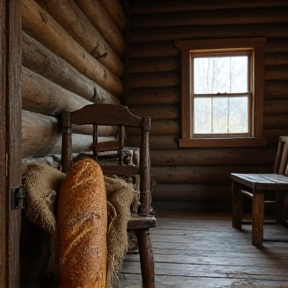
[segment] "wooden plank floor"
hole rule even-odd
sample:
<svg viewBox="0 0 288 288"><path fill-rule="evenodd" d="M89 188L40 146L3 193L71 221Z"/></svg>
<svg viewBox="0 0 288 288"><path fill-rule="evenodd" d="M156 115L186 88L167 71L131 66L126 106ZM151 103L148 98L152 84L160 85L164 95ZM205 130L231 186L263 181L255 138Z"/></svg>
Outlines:
<svg viewBox="0 0 288 288"><path fill-rule="evenodd" d="M261 287L278 288L283 287L288 288L288 229L278 225L264 225L264 242L263 247L259 249L251 245L251 225L243 225L241 232L231 227L231 213L197 213L184 209L167 211L159 209L156 212L158 227L151 230L151 237L155 258L156 288L164 287L203 288L223 288L231 287L236 288ZM122 267L121 276L121 287L128 288L142 288L139 259L139 254L130 254L125 257Z"/></svg>

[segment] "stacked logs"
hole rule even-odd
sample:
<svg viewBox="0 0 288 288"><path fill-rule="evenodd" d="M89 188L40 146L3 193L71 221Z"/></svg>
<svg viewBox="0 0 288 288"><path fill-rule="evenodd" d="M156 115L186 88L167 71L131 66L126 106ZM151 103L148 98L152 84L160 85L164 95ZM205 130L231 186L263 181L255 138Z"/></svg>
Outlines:
<svg viewBox="0 0 288 288"><path fill-rule="evenodd" d="M107 103L120 104L123 88L122 78L124 73L123 57L125 52L125 42L123 36L126 21L120 1L94 0L83 1L63 0L22 0L22 52L23 58L22 81L22 100L23 104L22 123L22 157L42 157L47 155L61 153L61 128L59 122L59 117L63 110L72 111L92 103ZM85 151L89 146L91 130L78 127L73 145L75 152ZM104 139L114 136L115 130L109 127L99 130Z"/></svg>
<svg viewBox="0 0 288 288"><path fill-rule="evenodd" d="M205 0L205 3L185 0L167 0L163 6L162 1L152 0L130 1L129 62L129 97L127 97L127 104L135 114L152 116L152 126L150 142L153 180L158 184L154 186L153 195L154 200L172 201L219 202L231 202L231 194L230 187L231 183L230 172L251 172L272 171L276 150L276 146L279 135L287 135L288 121L288 59L287 55L288 43L287 21L288 5L286 1L264 1L258 0L248 1L221 1ZM267 147L257 148L248 147L222 148L217 147L207 148L179 148L178 142L181 137L181 60L180 50L175 46L175 41L187 39L220 39L248 37L259 37L266 37L265 58L264 117L264 134L267 140ZM131 146L140 137L131 131Z"/></svg>

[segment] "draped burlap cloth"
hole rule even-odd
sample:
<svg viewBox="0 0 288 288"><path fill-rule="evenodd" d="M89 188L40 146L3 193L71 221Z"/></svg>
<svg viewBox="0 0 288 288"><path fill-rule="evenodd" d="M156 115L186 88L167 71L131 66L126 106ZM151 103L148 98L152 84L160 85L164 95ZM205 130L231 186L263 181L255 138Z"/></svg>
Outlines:
<svg viewBox="0 0 288 288"><path fill-rule="evenodd" d="M49 265L46 270L53 274L57 279L58 263L57 228L56 221L56 199L61 187L62 183L65 178L65 174L54 168L49 165L34 163L23 164L22 169L23 181L27 196L27 209L25 214L29 221L37 224L49 234L50 242L50 254ZM138 192L134 189L134 185L116 177L110 177L104 176L107 198L107 210L108 214L107 245L107 287L113 287L118 281L118 273L121 267L123 258L128 246L127 233L127 222L130 216L130 206L134 199L138 198Z"/></svg>

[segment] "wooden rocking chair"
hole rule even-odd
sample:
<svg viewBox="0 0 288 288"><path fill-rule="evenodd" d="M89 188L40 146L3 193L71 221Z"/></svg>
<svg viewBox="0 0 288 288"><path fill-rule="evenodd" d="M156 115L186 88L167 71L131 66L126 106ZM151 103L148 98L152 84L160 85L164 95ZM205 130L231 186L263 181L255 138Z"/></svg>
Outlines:
<svg viewBox="0 0 288 288"><path fill-rule="evenodd" d="M127 177L139 175L140 179L140 204L136 213L132 213L128 225L127 230L133 230L137 238L141 266L142 282L144 288L155 288L155 283L154 261L149 229L156 226L156 218L152 215L151 200L150 166L149 145L149 132L152 120L148 117L138 117L132 114L125 106L109 104L92 104L73 112L64 112L62 115L63 135L62 144L62 169L65 173L71 168L73 160L72 153L72 127L74 124L79 125L84 125L89 124L93 125L93 142L92 147L94 160L101 166L104 175L117 175ZM138 128L141 134L140 157L140 164L137 166L125 163L125 127L131 127ZM119 127L119 134L116 141L98 142L98 136L97 131L98 125L103 126L115 126ZM116 151L117 156L111 161L99 160L99 155L105 151Z"/></svg>
<svg viewBox="0 0 288 288"><path fill-rule="evenodd" d="M288 198L288 176L288 136L280 136L278 146L274 167L273 174L241 174L231 173L232 181L232 202L233 206L232 225L234 228L241 229L242 219L242 194L249 195L252 199L252 244L256 246L261 246L263 241L263 230L264 214L265 194L270 193L275 194L277 214L277 223L286 225L287 216Z"/></svg>

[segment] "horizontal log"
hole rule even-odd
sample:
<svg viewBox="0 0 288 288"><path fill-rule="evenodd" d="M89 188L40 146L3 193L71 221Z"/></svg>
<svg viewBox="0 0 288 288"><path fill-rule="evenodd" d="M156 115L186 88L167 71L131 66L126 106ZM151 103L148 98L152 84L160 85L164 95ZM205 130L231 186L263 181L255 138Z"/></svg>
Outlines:
<svg viewBox="0 0 288 288"><path fill-rule="evenodd" d="M73 111L81 108L84 106L93 103L65 89L51 81L37 74L25 67L22 67L22 105L23 109L52 116L56 116L60 114L64 111Z"/></svg>
<svg viewBox="0 0 288 288"><path fill-rule="evenodd" d="M288 48L288 39L287 37L285 38L268 38L266 41L265 52L268 53L283 52L287 52Z"/></svg>
<svg viewBox="0 0 288 288"><path fill-rule="evenodd" d="M152 196L153 194L153 201L173 201L178 202L176 201L199 202L226 202L231 201L231 185L208 185L202 184L204 185L188 184L156 184L153 189Z"/></svg>
<svg viewBox="0 0 288 288"><path fill-rule="evenodd" d="M286 7L288 6L287 2L280 0L276 0L272 1L268 0L239 1L232 2L228 0L225 0L217 3L210 0L202 0L201 2L189 1L185 1L181 2L173 0L166 0L164 6L161 1L159 2L151 0L140 2L142 1L132 1L130 6L130 10L132 14L166 13L168 12L185 11L193 11L214 10L247 8L251 8L272 7L277 7L281 6Z"/></svg>
<svg viewBox="0 0 288 288"><path fill-rule="evenodd" d="M267 24L233 25L196 26L192 28L188 26L189 27L162 27L144 28L132 30L130 34L130 41L133 43L138 43L162 41L175 41L175 39L196 39L219 38L230 38L263 37L263 35L268 38L281 38L288 37L288 32L286 28L285 24L278 24L271 23Z"/></svg>
<svg viewBox="0 0 288 288"><path fill-rule="evenodd" d="M167 106L162 106L158 105L160 106L147 106L139 107L141 106L134 107L130 107L130 111L134 114L138 116L148 116L152 118L152 120L167 120L178 119L180 116L180 110L178 107L165 105Z"/></svg>
<svg viewBox="0 0 288 288"><path fill-rule="evenodd" d="M163 73L159 73L131 74L129 76L129 87L132 88L136 88L155 87L164 87L179 86L181 83L181 76L178 74L169 72L165 73L161 72Z"/></svg>
<svg viewBox="0 0 288 288"><path fill-rule="evenodd" d="M284 114L288 114L288 99L283 99L277 100L277 99L275 100L267 100L265 101L264 110L264 114L275 115ZM268 116L264 116L265 119Z"/></svg>
<svg viewBox="0 0 288 288"><path fill-rule="evenodd" d="M286 127L284 128L278 128L264 129L264 136L267 140L266 145L269 146L277 145L279 138L279 136L288 136L288 132Z"/></svg>
<svg viewBox="0 0 288 288"><path fill-rule="evenodd" d="M180 132L180 124L177 122L179 121L171 120L154 120L152 123L151 131L151 135L168 135L179 134Z"/></svg>
<svg viewBox="0 0 288 288"><path fill-rule="evenodd" d="M164 167L167 166L180 167L193 166L234 166L241 165L245 166L252 165L261 165L270 166L272 170L274 164L274 160L276 156L276 147L265 148L198 148L171 150L151 150L150 154L153 167L160 166Z"/></svg>
<svg viewBox="0 0 288 288"><path fill-rule="evenodd" d="M270 66L266 67L265 72L265 80L270 81L284 81L288 79L288 65L284 65L282 66Z"/></svg>
<svg viewBox="0 0 288 288"><path fill-rule="evenodd" d="M22 111L22 158L31 157L36 157L43 156L49 154L60 153L61 149L61 139L62 141L60 125L55 117L47 116L42 115L23 110Z"/></svg>
<svg viewBox="0 0 288 288"><path fill-rule="evenodd" d="M22 109L22 158L29 158L45 156L51 154L60 154L62 145L62 133L60 125L57 118L28 111ZM88 135L76 134L76 132L73 136L73 153L78 153L91 150L92 136ZM112 136L102 136L99 142L108 141L115 138L111 135Z"/></svg>
<svg viewBox="0 0 288 288"><path fill-rule="evenodd" d="M153 179L158 183L165 184L171 184L169 183L178 184L188 184L188 183L209 185L216 184L228 184L231 180L230 173L266 173L271 172L271 167L265 166L253 166L230 166L196 167L157 167L152 166L151 171L151 175L153 175Z"/></svg>
<svg viewBox="0 0 288 288"><path fill-rule="evenodd" d="M179 137L178 135L174 135L164 136L166 135L155 136L151 135L150 138L150 148L152 152L152 149L177 149L179 148L178 139L179 141ZM130 144L127 146L131 146L133 147L139 145L140 141L140 136L133 136L129 135L127 142Z"/></svg>
<svg viewBox="0 0 288 288"><path fill-rule="evenodd" d="M151 126L150 135L170 135L179 134L180 132L180 124L175 120L153 120ZM134 136L140 134L139 129L129 128L127 131L128 135Z"/></svg>
<svg viewBox="0 0 288 288"><path fill-rule="evenodd" d="M150 136L150 149L160 150L171 149L176 149L180 148L178 142L181 137L179 133L174 133L176 134L170 134L165 135L159 134L155 134ZM277 128L272 129L265 129L264 132L264 136L266 139L266 147L272 146L273 148L278 142L279 136L284 135L288 135L287 130L287 128ZM139 143L140 139L139 135L131 133L128 133L128 141L130 146L136 146L137 143ZM152 124L152 129L153 127L153 122ZM161 131L160 128L159 131Z"/></svg>
<svg viewBox="0 0 288 288"><path fill-rule="evenodd" d="M77 4L82 10L86 15L91 22L101 34L105 40L109 43L117 55L121 57L124 56L125 50L125 41L123 36L116 25L111 19L101 3L96 0L77 0Z"/></svg>
<svg viewBox="0 0 288 288"><path fill-rule="evenodd" d="M180 59L175 57L159 57L155 58L142 58L132 59L130 60L129 71L131 73L146 73L165 72L176 71L180 71Z"/></svg>
<svg viewBox="0 0 288 288"><path fill-rule="evenodd" d="M120 104L118 99L99 85L82 74L67 62L53 53L44 46L24 32L22 34L22 62L24 66L68 90L85 98L95 103L103 103Z"/></svg>
<svg viewBox="0 0 288 288"><path fill-rule="evenodd" d="M130 89L129 94L126 101L127 105L132 106L137 105L141 106L156 105L167 105L176 104L180 103L181 99L181 92L180 87L159 88L155 87L157 88L148 88Z"/></svg>
<svg viewBox="0 0 288 288"><path fill-rule="evenodd" d="M175 46L173 42L169 41L165 42L161 42L145 43L131 43L130 46L129 57L131 58L160 57L179 56L180 54L180 50Z"/></svg>
<svg viewBox="0 0 288 288"><path fill-rule="evenodd" d="M251 24L281 23L286 22L287 18L288 8L278 7L271 9L271 7L262 7L257 9L257 17L255 17L255 9L246 9L228 10L197 11L189 11L173 12L166 14L161 13L153 14L145 14L141 15L137 14L131 17L131 28L156 27L186 26L203 25L216 25Z"/></svg>
<svg viewBox="0 0 288 288"><path fill-rule="evenodd" d="M265 99L287 98L288 85L287 81L265 81L265 85L264 89L265 95Z"/></svg>
<svg viewBox="0 0 288 288"><path fill-rule="evenodd" d="M64 111L72 111L77 110L92 103L89 101L67 90L45 78L24 67L23 66L22 73L22 108L29 111L51 116L59 116ZM77 126L75 125L74 131L80 134L88 134L92 135L93 131L93 125L85 125ZM99 126L98 133L101 135L111 135L116 133L116 127L106 126Z"/></svg>
<svg viewBox="0 0 288 288"><path fill-rule="evenodd" d="M279 52L277 53L265 53L265 65L268 66L283 65L287 65L288 63L288 53L283 52Z"/></svg>
<svg viewBox="0 0 288 288"><path fill-rule="evenodd" d="M22 5L22 26L24 31L41 43L54 53L64 59L86 76L100 85L100 86L114 95L120 95L123 91L123 85L118 77L107 69L107 68L92 56L79 44L72 38L56 20L33 0L23 0Z"/></svg>
<svg viewBox="0 0 288 288"><path fill-rule="evenodd" d="M123 64L119 58L110 46L102 36L91 23L86 16L75 2L71 0L37 0L37 1L70 35L74 39L87 51L102 64L119 77L123 76L124 69Z"/></svg>
<svg viewBox="0 0 288 288"><path fill-rule="evenodd" d="M120 31L124 31L126 27L126 18L122 5L121 1L117 0L99 0L99 1L107 12L110 17L114 22L116 24Z"/></svg>
<svg viewBox="0 0 288 288"><path fill-rule="evenodd" d="M264 120L264 129L279 128L287 128L288 124L288 115L286 114L287 115L283 114L285 115L265 115Z"/></svg>

